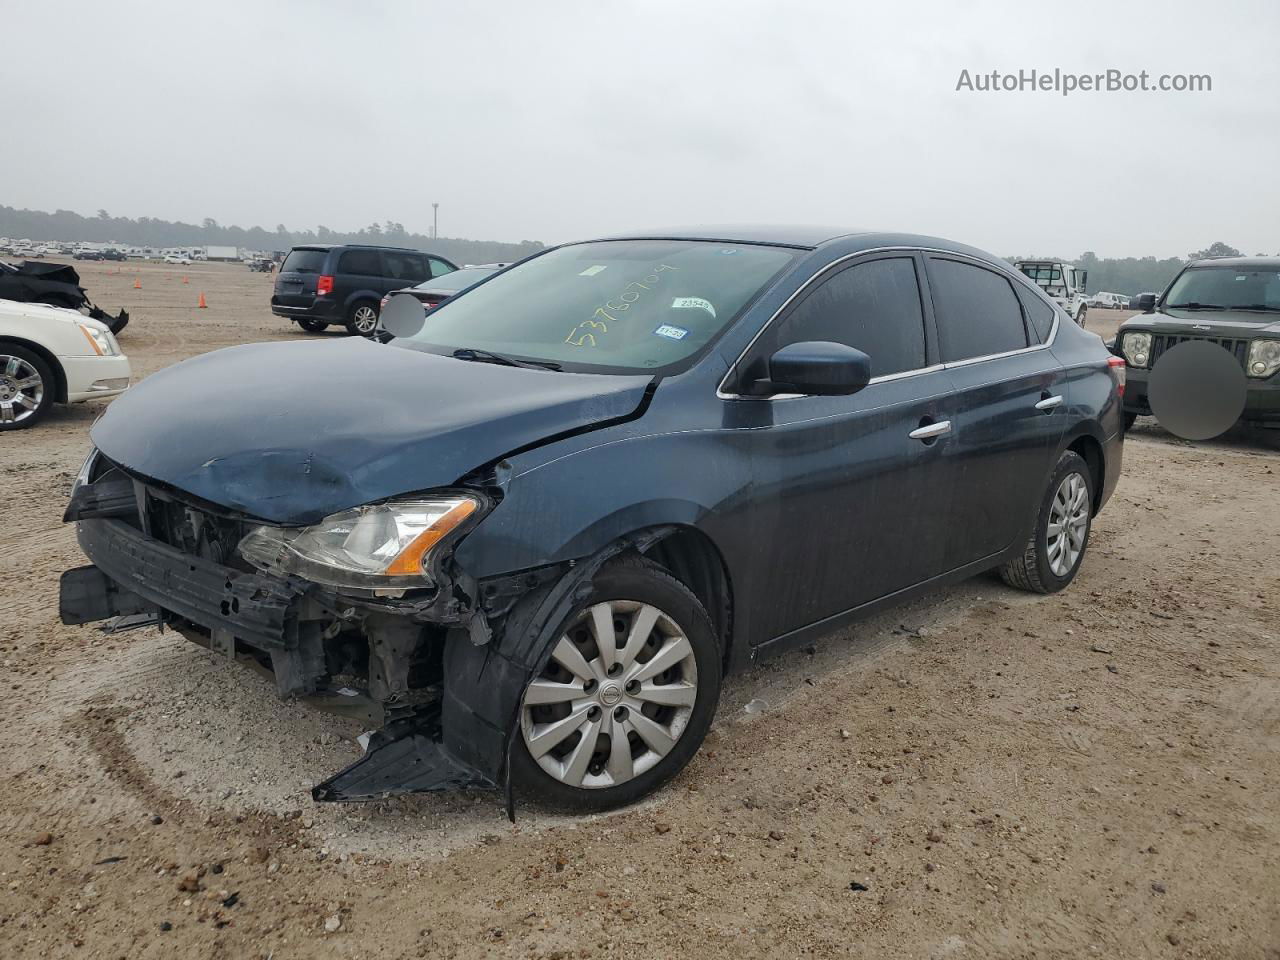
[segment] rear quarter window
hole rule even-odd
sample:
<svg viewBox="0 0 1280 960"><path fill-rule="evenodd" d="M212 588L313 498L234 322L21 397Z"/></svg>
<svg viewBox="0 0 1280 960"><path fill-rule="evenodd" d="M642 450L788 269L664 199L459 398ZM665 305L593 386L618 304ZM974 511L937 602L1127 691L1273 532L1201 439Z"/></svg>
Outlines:
<svg viewBox="0 0 1280 960"><path fill-rule="evenodd" d="M929 276L937 320L941 358L945 363L1002 353L1027 347L1028 341L1018 300L1008 279L991 270L967 263L930 257Z"/></svg>
<svg viewBox="0 0 1280 960"><path fill-rule="evenodd" d="M1027 316L1041 344L1047 342L1054 321L1054 311L1052 307L1034 293L1023 286L1015 284L1015 289Z"/></svg>

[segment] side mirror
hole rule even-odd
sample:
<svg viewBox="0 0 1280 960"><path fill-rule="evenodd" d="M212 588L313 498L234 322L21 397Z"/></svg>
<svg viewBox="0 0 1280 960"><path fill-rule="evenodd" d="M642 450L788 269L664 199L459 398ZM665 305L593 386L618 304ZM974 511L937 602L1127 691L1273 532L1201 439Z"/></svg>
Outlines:
<svg viewBox="0 0 1280 960"><path fill-rule="evenodd" d="M850 395L862 390L871 379L871 360L867 354L850 346L833 342L814 341L794 343L783 347L771 356L768 362L768 378L755 383L755 393L792 393L827 396Z"/></svg>
<svg viewBox="0 0 1280 960"><path fill-rule="evenodd" d="M1152 293L1143 293L1131 302L1131 308L1147 313L1154 312L1156 295Z"/></svg>

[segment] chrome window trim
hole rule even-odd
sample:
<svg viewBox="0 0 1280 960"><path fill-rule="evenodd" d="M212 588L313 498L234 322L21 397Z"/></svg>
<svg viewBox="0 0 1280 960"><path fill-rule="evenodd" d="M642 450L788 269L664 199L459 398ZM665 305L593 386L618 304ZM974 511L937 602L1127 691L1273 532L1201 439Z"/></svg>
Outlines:
<svg viewBox="0 0 1280 960"><path fill-rule="evenodd" d="M725 392L724 387L743 358L778 318L818 277L841 263L873 254L902 252L906 253L939 254L961 260L986 269L991 269L990 263L969 255L939 248L893 246L866 249L843 256L821 267L788 297L761 327L730 365L717 387L716 397L723 400L771 401L796 399L814 395L786 393L755 397ZM1015 350L929 366L871 378L867 386L1008 357L1049 348L1055 342L1061 318L1057 305L1053 304L1053 323L1047 341ZM1020 299L1015 294L1020 312L1029 323ZM1024 277L1027 286L1032 286Z"/></svg>

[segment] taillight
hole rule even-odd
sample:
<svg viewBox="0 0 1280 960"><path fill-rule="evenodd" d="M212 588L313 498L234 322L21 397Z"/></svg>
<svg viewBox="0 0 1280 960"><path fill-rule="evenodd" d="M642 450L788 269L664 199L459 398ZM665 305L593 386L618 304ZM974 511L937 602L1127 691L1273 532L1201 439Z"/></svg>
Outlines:
<svg viewBox="0 0 1280 960"><path fill-rule="evenodd" d="M1123 397L1126 383L1126 362L1122 357L1110 356L1107 362L1109 370L1116 385L1116 391L1117 395Z"/></svg>
<svg viewBox="0 0 1280 960"><path fill-rule="evenodd" d="M317 295L327 295L332 293L334 288L334 276L330 275L321 275L317 277L316 291Z"/></svg>

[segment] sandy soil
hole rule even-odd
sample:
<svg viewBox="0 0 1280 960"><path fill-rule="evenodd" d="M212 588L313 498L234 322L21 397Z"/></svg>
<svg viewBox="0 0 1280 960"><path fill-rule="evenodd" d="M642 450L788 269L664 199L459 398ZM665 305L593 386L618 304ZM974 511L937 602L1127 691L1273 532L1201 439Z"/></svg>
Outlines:
<svg viewBox="0 0 1280 960"><path fill-rule="evenodd" d="M678 780L640 808L577 821L522 808L513 827L493 794L412 798L345 808L312 805L307 787L357 755L355 727L276 698L265 682L174 637L149 631L112 636L57 624L57 575L83 561L60 515L98 407L59 408L38 430L0 436L0 644L6 721L0 739L0 957L698 957L785 956L914 958L1107 957L1280 958L1280 462L1275 443L1247 433L1190 445L1141 420L1126 445L1126 474L1097 525L1083 572L1066 593L1041 599L981 577L731 680L709 742ZM135 318L121 339L139 375L232 342L304 336L266 310L270 279L239 267L77 264L102 307L127 306Z"/></svg>

